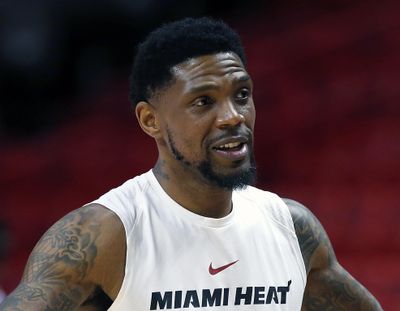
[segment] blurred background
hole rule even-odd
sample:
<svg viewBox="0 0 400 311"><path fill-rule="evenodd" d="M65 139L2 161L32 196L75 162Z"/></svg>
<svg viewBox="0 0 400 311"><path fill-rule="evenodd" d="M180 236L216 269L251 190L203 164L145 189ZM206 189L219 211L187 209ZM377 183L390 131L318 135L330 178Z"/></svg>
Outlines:
<svg viewBox="0 0 400 311"><path fill-rule="evenodd" d="M19 1L0 1L0 286L6 294L16 287L31 249L49 226L69 211L90 201L129 178L148 170L157 158L155 144L139 130L130 105L128 82L135 46L150 30L164 22L187 16L208 15L223 19L241 34L247 53L249 71L255 83L255 99L257 111L256 138L256 157L259 168L258 186L304 203L317 215L330 236L340 262L378 298L385 310L400 310L400 86L400 3L394 0L254 1L115 0L105 3L90 0L74 1Z"/></svg>

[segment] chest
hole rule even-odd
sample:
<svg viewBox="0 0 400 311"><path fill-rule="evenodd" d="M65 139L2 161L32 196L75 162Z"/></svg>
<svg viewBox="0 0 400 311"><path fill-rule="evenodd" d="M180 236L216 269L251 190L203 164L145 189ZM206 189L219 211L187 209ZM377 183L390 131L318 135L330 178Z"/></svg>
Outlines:
<svg viewBox="0 0 400 311"><path fill-rule="evenodd" d="M160 218L153 215L145 215L128 238L126 270L122 291L129 292L129 296L136 305L140 303L142 310L187 309L256 310L296 310L293 306L300 305L305 284L302 276L295 245L297 242L291 234L267 218L257 217L244 220L238 219L228 225L220 227L208 227L180 221L176 219Z"/></svg>

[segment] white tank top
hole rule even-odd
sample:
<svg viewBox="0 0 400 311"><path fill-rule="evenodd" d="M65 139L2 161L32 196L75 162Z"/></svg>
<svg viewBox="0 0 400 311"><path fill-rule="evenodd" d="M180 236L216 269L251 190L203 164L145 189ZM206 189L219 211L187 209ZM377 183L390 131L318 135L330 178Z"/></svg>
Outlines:
<svg viewBox="0 0 400 311"><path fill-rule="evenodd" d="M127 248L125 274L122 286L117 297L109 310L127 311L162 310L275 310L300 311L304 289L306 284L306 272L291 216L287 206L277 195L250 186L243 190L232 192L233 208L231 214L219 219L204 217L191 212L178 204L164 191L151 171L127 181L93 202L103 205L116 213L125 227Z"/></svg>

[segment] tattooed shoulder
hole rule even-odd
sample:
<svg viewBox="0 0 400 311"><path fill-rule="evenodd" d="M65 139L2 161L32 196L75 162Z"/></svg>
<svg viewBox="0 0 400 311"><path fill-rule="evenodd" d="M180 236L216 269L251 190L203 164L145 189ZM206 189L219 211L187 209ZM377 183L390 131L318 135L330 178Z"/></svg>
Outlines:
<svg viewBox="0 0 400 311"><path fill-rule="evenodd" d="M37 244L30 257L24 273L23 280L28 281L39 280L48 281L47 269L49 262L55 264L61 264L66 268L73 268L74 277L78 280L84 279L93 264L97 254L96 241L100 233L100 223L96 211L92 208L82 208L68 214L52 226L43 236ZM62 274L64 271L57 271Z"/></svg>
<svg viewBox="0 0 400 311"><path fill-rule="evenodd" d="M303 205L293 200L287 199L283 199L289 208L293 221L296 233L307 271L308 272L315 266L329 265L335 258L332 246L324 229L316 217L312 213L312 212Z"/></svg>
<svg viewBox="0 0 400 311"><path fill-rule="evenodd" d="M9 296L0 308L0 310L27 310L33 306L45 310L74 310L89 296L95 285L88 278L93 267L98 253L96 242L101 232L101 223L105 213L99 210L98 206L87 206L71 212L53 225L41 238L33 250L28 260L20 285Z"/></svg>

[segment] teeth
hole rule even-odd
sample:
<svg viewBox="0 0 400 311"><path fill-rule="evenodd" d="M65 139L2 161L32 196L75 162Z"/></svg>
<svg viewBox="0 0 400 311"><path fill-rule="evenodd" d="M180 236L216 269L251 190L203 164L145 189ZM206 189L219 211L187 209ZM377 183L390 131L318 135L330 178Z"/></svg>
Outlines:
<svg viewBox="0 0 400 311"><path fill-rule="evenodd" d="M218 149L229 149L238 147L241 143L239 142L235 142L233 143L229 143L222 145L218 146Z"/></svg>

